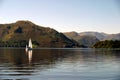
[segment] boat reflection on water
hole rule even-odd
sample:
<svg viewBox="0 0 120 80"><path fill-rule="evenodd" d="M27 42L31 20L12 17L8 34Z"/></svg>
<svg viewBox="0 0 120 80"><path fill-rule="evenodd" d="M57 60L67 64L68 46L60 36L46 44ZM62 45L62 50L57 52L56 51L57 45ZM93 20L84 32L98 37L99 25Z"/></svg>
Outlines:
<svg viewBox="0 0 120 80"><path fill-rule="evenodd" d="M28 57L29 63L30 64L31 64L32 58L32 50L28 50L26 53Z"/></svg>
<svg viewBox="0 0 120 80"><path fill-rule="evenodd" d="M28 50L28 55L29 65L31 63L32 59L32 50L31 50L29 52Z"/></svg>

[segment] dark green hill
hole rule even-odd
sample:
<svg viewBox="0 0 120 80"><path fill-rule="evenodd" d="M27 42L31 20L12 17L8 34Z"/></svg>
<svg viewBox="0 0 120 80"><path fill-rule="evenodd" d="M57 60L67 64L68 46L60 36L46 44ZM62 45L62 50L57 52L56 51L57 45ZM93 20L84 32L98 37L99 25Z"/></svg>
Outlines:
<svg viewBox="0 0 120 80"><path fill-rule="evenodd" d="M80 47L77 42L73 41L69 39L65 36L63 35L65 34L60 33L53 29L46 27L48 28L40 26L39 26L29 21L17 21L16 23L6 24L0 24L0 46L3 47L7 47L5 46L12 47L25 47L26 43L28 43L29 38L31 38L33 42L33 44L37 47L60 47L58 48L65 47Z"/></svg>
<svg viewBox="0 0 120 80"><path fill-rule="evenodd" d="M107 40L98 42L94 45L93 44L93 48L120 48L120 41L116 40L115 41L111 40Z"/></svg>

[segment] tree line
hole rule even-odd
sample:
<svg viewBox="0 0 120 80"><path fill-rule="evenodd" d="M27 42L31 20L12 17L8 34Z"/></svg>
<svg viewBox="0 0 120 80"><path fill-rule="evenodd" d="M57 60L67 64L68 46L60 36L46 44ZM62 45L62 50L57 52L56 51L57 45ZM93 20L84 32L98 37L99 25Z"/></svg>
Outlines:
<svg viewBox="0 0 120 80"><path fill-rule="evenodd" d="M96 43L96 44L93 45L93 48L120 48L120 40L114 40L116 41L110 40L104 40L106 41L101 41Z"/></svg>
<svg viewBox="0 0 120 80"><path fill-rule="evenodd" d="M12 41L1 41L0 39L0 47L26 47L27 44L28 46L28 41L24 40ZM39 43L37 41L32 41L34 47L35 45L35 47L39 46Z"/></svg>

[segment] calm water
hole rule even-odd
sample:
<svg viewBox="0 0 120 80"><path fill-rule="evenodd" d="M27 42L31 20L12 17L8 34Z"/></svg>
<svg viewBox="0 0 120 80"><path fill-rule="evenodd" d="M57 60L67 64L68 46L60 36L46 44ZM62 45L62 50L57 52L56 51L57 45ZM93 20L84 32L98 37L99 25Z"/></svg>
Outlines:
<svg viewBox="0 0 120 80"><path fill-rule="evenodd" d="M115 50L97 49L34 49L31 51L26 53L24 49L0 49L0 80L42 80L120 80L120 50Z"/></svg>

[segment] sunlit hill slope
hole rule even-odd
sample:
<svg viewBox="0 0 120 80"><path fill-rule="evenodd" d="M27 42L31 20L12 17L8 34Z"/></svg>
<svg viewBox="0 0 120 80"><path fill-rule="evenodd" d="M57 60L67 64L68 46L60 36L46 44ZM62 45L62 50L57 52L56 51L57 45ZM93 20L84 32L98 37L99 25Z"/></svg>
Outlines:
<svg viewBox="0 0 120 80"><path fill-rule="evenodd" d="M0 46L4 47L9 46L7 47L21 47L22 44L22 48L23 47L25 47L26 43L28 43L29 38L31 38L33 42L33 46L34 45L37 47L61 47L59 48L64 47L80 47L77 42L76 42L72 40L67 38L64 34L60 33L53 29L46 27L48 28L40 26L39 26L29 21L17 21L16 23L4 24L0 24ZM18 43L22 43L20 44ZM19 44L19 46L17 45Z"/></svg>

